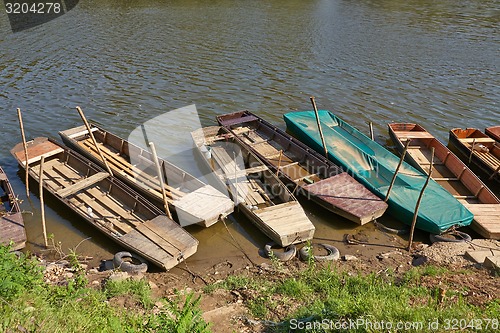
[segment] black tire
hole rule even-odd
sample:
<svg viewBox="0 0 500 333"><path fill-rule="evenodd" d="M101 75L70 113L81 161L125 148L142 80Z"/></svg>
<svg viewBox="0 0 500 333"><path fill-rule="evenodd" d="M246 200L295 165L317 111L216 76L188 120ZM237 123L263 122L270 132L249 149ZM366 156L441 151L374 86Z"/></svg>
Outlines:
<svg viewBox="0 0 500 333"><path fill-rule="evenodd" d="M276 257L278 260L283 261L288 261L292 259L296 255L297 251L296 246L292 244L286 247L284 252L281 252L273 251L272 248L278 246L278 244L274 242L270 242L265 245L264 249L265 255L269 258L272 256Z"/></svg>
<svg viewBox="0 0 500 333"><path fill-rule="evenodd" d="M375 220L374 223L374 225L380 230L389 233L399 235L404 235L409 233L410 229L411 228L405 227L401 229L390 228L379 222Z"/></svg>
<svg viewBox="0 0 500 333"><path fill-rule="evenodd" d="M327 255L323 256L314 256L313 254L313 259L316 261L332 261L337 260L340 258L340 254L339 250L335 247L331 245L327 244L313 244L312 247L316 245L323 247L328 253ZM307 261L309 258L310 251L310 247L309 246L305 246L301 248L299 252L300 256L303 261Z"/></svg>
<svg viewBox="0 0 500 333"><path fill-rule="evenodd" d="M148 270L148 266L146 260L139 256L129 252L123 251L115 254L113 261L114 267L124 272L135 274L140 273L144 273ZM135 260L140 262L140 264L136 264L132 262L123 260L125 258L131 258Z"/></svg>
<svg viewBox="0 0 500 333"><path fill-rule="evenodd" d="M471 236L464 232L459 231L455 230L455 231L450 232L439 235L434 234L430 234L430 239L431 243L440 242L468 242L472 241L472 240ZM453 238L445 237L445 235L452 235L457 237Z"/></svg>

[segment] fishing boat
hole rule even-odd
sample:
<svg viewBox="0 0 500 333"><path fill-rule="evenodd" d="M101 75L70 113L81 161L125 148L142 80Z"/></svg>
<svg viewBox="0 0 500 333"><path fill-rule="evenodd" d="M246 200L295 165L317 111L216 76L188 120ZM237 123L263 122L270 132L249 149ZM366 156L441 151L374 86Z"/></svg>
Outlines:
<svg viewBox="0 0 500 333"><path fill-rule="evenodd" d="M449 192L475 215L470 227L482 236L486 238L500 239L500 201L488 187L454 154L444 145L418 124L408 123L392 123L388 125L390 136L400 152L403 152L405 144L410 140L405 157L410 164L425 173L429 173L432 153L430 149L434 148L432 178Z"/></svg>
<svg viewBox="0 0 500 333"><path fill-rule="evenodd" d="M390 186L400 160L401 159L330 112L322 109L318 114L325 141L329 159L335 163L342 166L371 191L381 198L386 198ZM474 215L459 202L453 196L434 181L430 180L420 203L415 227L433 234L441 234L451 229L469 225ZM416 208L417 202L426 180L425 175L404 161L397 174L387 201L389 213L404 223L411 225ZM324 151L319 133L314 110L284 114L284 117L288 131L302 141L317 151Z"/></svg>
<svg viewBox="0 0 500 333"><path fill-rule="evenodd" d="M208 227L217 222L221 215L225 216L233 212L234 204L228 197L216 189L162 158L157 158L164 178L164 184L168 205L176 214L175 218L182 227L192 224L197 224ZM103 129L92 123L91 129L99 147L114 175L149 199L158 207L164 207L163 195L158 178L158 174L152 153ZM81 126L59 132L64 143L102 166L104 164L85 126Z"/></svg>
<svg viewBox="0 0 500 333"><path fill-rule="evenodd" d="M500 142L500 125L498 126L494 126L486 128L485 129L485 134L494 139L498 142Z"/></svg>
<svg viewBox="0 0 500 333"><path fill-rule="evenodd" d="M493 139L482 132L478 129L472 128L463 129L459 128L455 128L449 131L449 144L456 148L460 158L464 161L475 166L486 176L488 180L495 180L500 183L500 144Z"/></svg>
<svg viewBox="0 0 500 333"><path fill-rule="evenodd" d="M296 199L283 183L276 176L260 159L249 151L230 133L222 127L212 126L199 129L191 133L196 147L205 162L215 175L222 186L226 186L233 199L243 213L265 234L280 246L284 247L296 243L304 242L313 238L315 228Z"/></svg>
<svg viewBox="0 0 500 333"><path fill-rule="evenodd" d="M218 116L217 121L257 156L274 172L278 175L283 182L296 193L300 194L329 210L352 221L362 225L382 216L387 208L387 204L368 190L340 167L306 146L296 139L249 111L242 111Z"/></svg>
<svg viewBox="0 0 500 333"><path fill-rule="evenodd" d="M27 164L22 143L17 144L11 151L21 167L29 169L29 176L38 182L41 168L43 172L42 184L45 190L101 232L125 248L136 253L164 270L168 270L195 253L199 242L173 221L163 214L158 208L136 192L86 158L48 138L39 137L27 142L28 158Z"/></svg>
<svg viewBox="0 0 500 333"><path fill-rule="evenodd" d="M0 166L0 244L6 246L11 244L11 250L16 251L24 248L26 243L26 236L24 223L18 200L15 194L7 176L3 169Z"/></svg>

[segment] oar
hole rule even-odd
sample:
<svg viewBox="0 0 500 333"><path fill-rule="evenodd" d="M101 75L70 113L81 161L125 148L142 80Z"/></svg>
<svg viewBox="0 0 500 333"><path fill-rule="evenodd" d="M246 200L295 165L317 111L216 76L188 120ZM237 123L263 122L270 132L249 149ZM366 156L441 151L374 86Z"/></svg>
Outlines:
<svg viewBox="0 0 500 333"><path fill-rule="evenodd" d="M310 97L310 98L315 114L318 128L321 140L322 140L322 144L324 149L325 157L328 158L328 152L323 134L320 122L318 110L313 96Z"/></svg>

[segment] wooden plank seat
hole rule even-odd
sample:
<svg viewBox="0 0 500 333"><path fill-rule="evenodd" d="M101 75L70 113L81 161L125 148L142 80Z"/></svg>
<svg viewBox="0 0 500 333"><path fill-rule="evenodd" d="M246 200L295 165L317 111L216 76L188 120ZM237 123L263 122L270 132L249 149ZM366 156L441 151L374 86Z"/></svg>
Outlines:
<svg viewBox="0 0 500 333"><path fill-rule="evenodd" d="M432 139L435 137L431 135L431 134L427 132L411 131L395 131L398 137L402 138L402 139L406 138L417 139Z"/></svg>
<svg viewBox="0 0 500 333"><path fill-rule="evenodd" d="M79 181L76 183L64 188L57 191L56 190L56 194L64 198L68 196L86 188L93 185L109 176L110 175L106 172L99 172L89 177Z"/></svg>

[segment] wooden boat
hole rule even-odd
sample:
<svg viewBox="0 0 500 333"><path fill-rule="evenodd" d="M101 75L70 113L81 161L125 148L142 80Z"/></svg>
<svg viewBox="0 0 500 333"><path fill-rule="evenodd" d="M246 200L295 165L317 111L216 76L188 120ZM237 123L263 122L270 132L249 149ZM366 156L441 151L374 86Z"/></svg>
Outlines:
<svg viewBox="0 0 500 333"><path fill-rule="evenodd" d="M26 236L23 218L17 198L6 174L0 166L0 244L5 246L11 244L13 244L11 248L13 251L21 249L25 247L26 240Z"/></svg>
<svg viewBox="0 0 500 333"><path fill-rule="evenodd" d="M185 231L176 223L163 214L158 208L116 178L103 171L99 166L68 148L62 146L52 140L45 138L37 138L28 143L28 156L29 174L37 183L39 178L41 158L44 157L43 176L43 187L63 204L67 206L100 231L127 249L136 253L163 269L168 270L195 253L197 249L198 241ZM20 166L24 168L26 163L24 155L23 144L19 143L11 151L12 155L16 158Z"/></svg>
<svg viewBox="0 0 500 333"><path fill-rule="evenodd" d="M485 134L494 139L498 142L500 142L500 124L499 126L495 126L489 127L485 129Z"/></svg>
<svg viewBox="0 0 500 333"><path fill-rule="evenodd" d="M485 238L500 239L500 201L486 185L454 154L450 150L418 124L408 123L392 123L388 125L390 136L401 153L407 141L411 139L406 155L407 162L428 175L430 166L431 154L431 148L435 149L434 156L432 178L439 184L447 190L475 215L470 227Z"/></svg>
<svg viewBox="0 0 500 333"><path fill-rule="evenodd" d="M343 167L371 191L381 198L385 198L397 167L400 159L386 149L328 111L322 110L319 114L320 121L327 146L329 159ZM435 234L440 234L451 229L469 225L474 215L459 202L453 196L434 181L430 180L419 207L416 223L416 228ZM423 173L415 169L407 163L402 163L387 201L389 205L388 212L407 225L412 223L417 201L426 179ZM289 132L317 151L323 151L322 142L317 129L315 111L306 111L285 114L284 118Z"/></svg>
<svg viewBox="0 0 500 333"><path fill-rule="evenodd" d="M159 158L160 165L164 175L164 184L170 209L174 210L176 214L175 218L182 227L192 224L199 224L205 227L211 226L218 221L221 215L227 215L233 212L234 204L229 198L213 187L204 183L190 174L163 159ZM158 207L163 208L164 204L161 188L159 184L152 154L148 151L137 146L93 124L91 128L100 148L113 172L117 177L149 199ZM91 139L85 126L81 126L59 132L64 143L104 167L104 165Z"/></svg>
<svg viewBox="0 0 500 333"><path fill-rule="evenodd" d="M217 126L212 126L199 129L191 133L196 147L207 164L215 174L222 185L227 187L229 192L241 211L266 235L282 247L306 241L313 238L315 228L294 196L269 168L243 146L224 128ZM241 159L236 158L242 155Z"/></svg>
<svg viewBox="0 0 500 333"><path fill-rule="evenodd" d="M235 136L250 150L256 155L274 172L279 171L280 179L297 193L301 194L329 210L361 225L371 221L383 215L387 208L387 204L368 190L340 167L317 153L283 131L248 111L242 111L217 117L218 122Z"/></svg>
<svg viewBox="0 0 500 333"><path fill-rule="evenodd" d="M500 144L482 132L478 129L470 128L464 129L456 128L449 131L449 143L456 148L460 158L468 163L469 161L485 174L488 180L495 180L500 183Z"/></svg>

